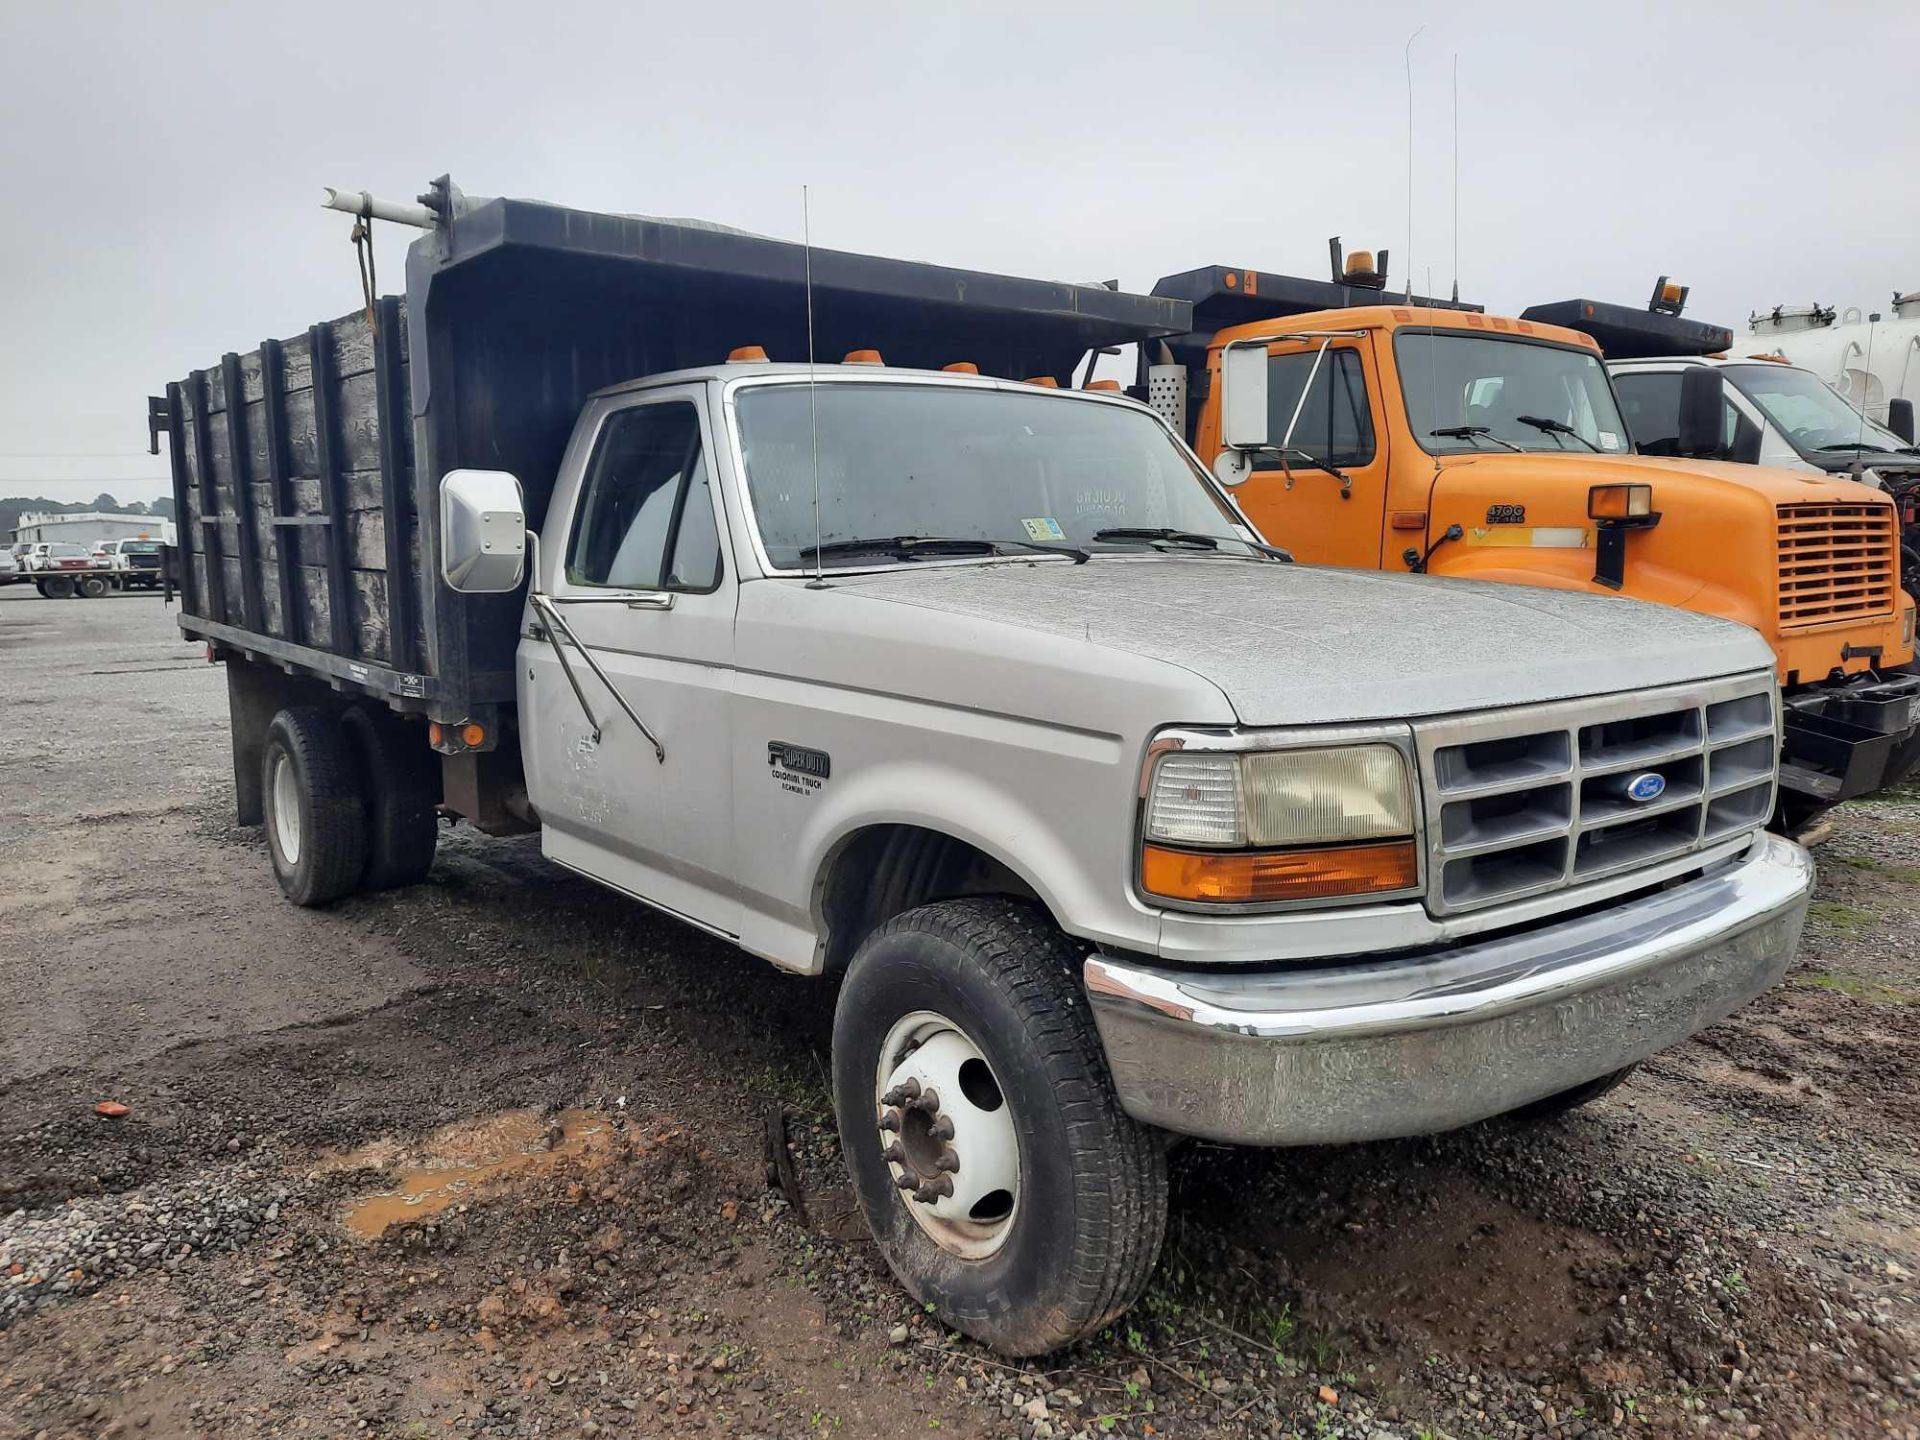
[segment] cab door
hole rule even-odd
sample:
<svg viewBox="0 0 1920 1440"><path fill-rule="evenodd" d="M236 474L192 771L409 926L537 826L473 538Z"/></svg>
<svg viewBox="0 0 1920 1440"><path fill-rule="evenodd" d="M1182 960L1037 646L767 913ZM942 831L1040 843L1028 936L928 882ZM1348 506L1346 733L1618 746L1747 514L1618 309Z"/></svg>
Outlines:
<svg viewBox="0 0 1920 1440"><path fill-rule="evenodd" d="M702 386L647 391L634 403L624 399L599 418L583 467L563 477L553 513L567 516L564 533L550 526L535 580L564 629L533 605L520 650L520 689L530 796L542 819L543 847L551 859L723 933L737 935L741 910L733 875L731 752L736 581L723 562L722 515L713 484L711 433ZM644 722L660 748L636 725L619 700Z"/></svg>
<svg viewBox="0 0 1920 1440"><path fill-rule="evenodd" d="M1286 547L1304 562L1372 569L1380 566L1389 463L1386 427L1378 422L1379 402L1369 337L1279 341L1268 347L1268 437L1274 447L1251 455L1253 476L1235 491L1237 501L1269 542ZM1344 474L1345 481L1310 463L1308 457L1326 462Z"/></svg>

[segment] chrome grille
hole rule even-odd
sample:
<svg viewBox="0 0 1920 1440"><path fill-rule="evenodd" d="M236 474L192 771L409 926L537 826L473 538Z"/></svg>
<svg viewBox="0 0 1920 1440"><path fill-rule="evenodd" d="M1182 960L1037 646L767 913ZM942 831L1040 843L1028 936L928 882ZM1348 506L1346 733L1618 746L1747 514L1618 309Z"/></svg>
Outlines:
<svg viewBox="0 0 1920 1440"><path fill-rule="evenodd" d="M1790 503L1777 506L1779 616L1782 626L1810 626L1853 617L1892 614L1898 580L1895 511L1890 503Z"/></svg>
<svg viewBox="0 0 1920 1440"><path fill-rule="evenodd" d="M1764 824L1772 812L1779 741L1773 676L1767 673L1743 678L1420 722L1415 728L1427 824L1427 902L1433 914L1456 913L1572 887L1674 859L1750 832ZM1659 773L1666 788L1652 801L1635 801L1624 792L1632 776Z"/></svg>

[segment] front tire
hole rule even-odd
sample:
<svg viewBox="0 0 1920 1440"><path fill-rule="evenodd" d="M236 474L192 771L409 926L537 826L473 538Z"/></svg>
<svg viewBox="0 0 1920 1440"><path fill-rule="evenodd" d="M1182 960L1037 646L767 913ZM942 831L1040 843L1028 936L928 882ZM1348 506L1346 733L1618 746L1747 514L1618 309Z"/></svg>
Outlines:
<svg viewBox="0 0 1920 1440"><path fill-rule="evenodd" d="M265 828L275 875L286 897L296 905L317 907L357 889L366 867L366 819L359 772L351 742L339 718L317 707L291 707L276 714L267 731L262 761Z"/></svg>
<svg viewBox="0 0 1920 1440"><path fill-rule="evenodd" d="M1532 1102L1508 1113L1502 1118L1522 1123L1532 1123L1559 1118L1608 1094L1627 1080L1638 1067L1636 1063L1553 1095Z"/></svg>
<svg viewBox="0 0 1920 1440"><path fill-rule="evenodd" d="M1082 951L1031 905L994 897L931 904L891 919L864 942L852 961L836 1007L832 1053L836 1112L853 1185L881 1252L903 1287L947 1323L1009 1355L1043 1354L1098 1330L1125 1312L1146 1286L1164 1234L1167 1194L1164 1149L1155 1133L1126 1117L1118 1102L1077 970Z"/></svg>

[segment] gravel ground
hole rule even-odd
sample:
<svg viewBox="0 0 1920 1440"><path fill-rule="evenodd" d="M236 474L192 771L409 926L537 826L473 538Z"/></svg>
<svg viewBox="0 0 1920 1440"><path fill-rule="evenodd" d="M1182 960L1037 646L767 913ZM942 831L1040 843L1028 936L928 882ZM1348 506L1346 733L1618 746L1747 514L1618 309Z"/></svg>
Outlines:
<svg viewBox="0 0 1920 1440"><path fill-rule="evenodd" d="M547 866L534 845L450 832L428 884L307 913L280 902L256 835L230 824L222 685L149 597L59 604L0 590L0 923L0 1436L625 1434L1081 1436L1916 1436L1920 1386L1920 1103L1912 1005L1920 993L1920 794L1847 807L1822 850L1819 903L1790 981L1568 1120L1529 1127L1493 1124L1423 1141L1265 1154L1182 1146L1167 1254L1143 1304L1112 1330L1038 1365L1003 1363L911 1306L876 1261L845 1187L823 1081L831 995ZM806 1214L766 1185L768 1110L783 1112Z"/></svg>

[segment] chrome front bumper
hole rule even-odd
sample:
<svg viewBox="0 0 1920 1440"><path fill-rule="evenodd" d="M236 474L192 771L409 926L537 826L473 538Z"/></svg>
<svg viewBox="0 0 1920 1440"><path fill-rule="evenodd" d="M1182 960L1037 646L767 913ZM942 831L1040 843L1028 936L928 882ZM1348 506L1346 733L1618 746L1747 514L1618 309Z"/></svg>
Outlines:
<svg viewBox="0 0 1920 1440"><path fill-rule="evenodd" d="M1085 960L1084 980L1121 1101L1135 1119L1184 1134L1243 1144L1286 1145L1351 1142L1442 1131L1515 1109L1636 1062L1721 1019L1782 979L1797 945L1815 875L1810 856L1793 842L1764 834L1738 859L1700 878L1567 921L1409 959L1281 969L1189 971L1145 967L1096 955Z"/></svg>

